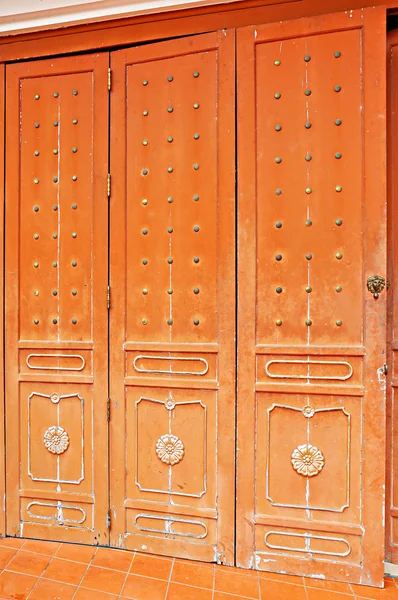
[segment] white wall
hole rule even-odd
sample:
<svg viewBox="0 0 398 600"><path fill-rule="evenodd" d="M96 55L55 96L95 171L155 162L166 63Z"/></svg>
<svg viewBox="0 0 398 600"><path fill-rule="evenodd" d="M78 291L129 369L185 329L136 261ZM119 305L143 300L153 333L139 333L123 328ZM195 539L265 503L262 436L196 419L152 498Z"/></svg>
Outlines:
<svg viewBox="0 0 398 600"><path fill-rule="evenodd" d="M237 1L238 0L0 0L0 36L49 28L62 27L68 25L98 21L141 14L159 12L203 5L218 4Z"/></svg>

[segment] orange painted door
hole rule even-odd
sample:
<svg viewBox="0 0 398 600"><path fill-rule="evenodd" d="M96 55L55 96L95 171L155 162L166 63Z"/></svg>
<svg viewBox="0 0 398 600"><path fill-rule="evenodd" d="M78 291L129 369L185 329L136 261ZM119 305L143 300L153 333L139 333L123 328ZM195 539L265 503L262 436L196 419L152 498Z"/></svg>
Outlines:
<svg viewBox="0 0 398 600"><path fill-rule="evenodd" d="M101 544L107 544L108 474L108 434L107 411L108 381L108 323L107 294L108 272L108 209L107 186L108 158L108 103L107 74L109 55L101 54L23 63L8 66L6 72L6 328L6 498L8 535Z"/></svg>
<svg viewBox="0 0 398 600"><path fill-rule="evenodd" d="M385 95L384 78L385 26L383 9L369 9L238 30L237 34L239 207L238 228L238 337L237 566L378 585L382 585L384 544L383 496L385 448L385 291L381 286L386 276L385 221Z"/></svg>
<svg viewBox="0 0 398 600"><path fill-rule="evenodd" d="M233 564L234 508L235 350L235 259L234 32L226 31L118 51L111 55L113 77L111 103L111 170L112 174L110 268L112 294L110 315L111 341L111 544L147 552Z"/></svg>

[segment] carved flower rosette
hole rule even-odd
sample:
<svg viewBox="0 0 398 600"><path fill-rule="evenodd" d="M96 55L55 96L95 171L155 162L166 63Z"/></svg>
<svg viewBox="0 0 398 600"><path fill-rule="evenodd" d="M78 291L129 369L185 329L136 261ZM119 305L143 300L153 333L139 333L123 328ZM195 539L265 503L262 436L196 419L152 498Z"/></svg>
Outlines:
<svg viewBox="0 0 398 600"><path fill-rule="evenodd" d="M171 434L166 434L161 436L158 440L156 444L156 452L159 459L164 463L170 465L174 465L180 462L184 456L185 450L183 442L176 436Z"/></svg>
<svg viewBox="0 0 398 600"><path fill-rule="evenodd" d="M69 438L68 434L62 427L58 426L51 426L45 431L43 440L44 444L48 451L54 454L60 455L66 451L69 445Z"/></svg>
<svg viewBox="0 0 398 600"><path fill-rule="evenodd" d="M304 444L297 447L293 452L291 456L291 460L293 468L297 473L303 476L310 477L316 476L323 469L325 462L323 454L317 447L310 444Z"/></svg>

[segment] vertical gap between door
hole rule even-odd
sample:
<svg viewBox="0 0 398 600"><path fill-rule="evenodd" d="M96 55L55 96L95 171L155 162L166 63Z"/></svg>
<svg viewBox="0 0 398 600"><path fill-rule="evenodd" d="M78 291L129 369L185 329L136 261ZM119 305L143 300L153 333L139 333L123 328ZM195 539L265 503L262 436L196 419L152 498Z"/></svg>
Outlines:
<svg viewBox="0 0 398 600"><path fill-rule="evenodd" d="M107 297L108 307L108 312L107 331L108 335L107 342L107 363L108 367L107 388L107 394L108 442L108 521L108 540L107 545L111 546L111 525L112 519L109 518L111 507L111 492L110 488L111 476L110 454L111 450L110 443L110 419L111 409L110 386L110 378L111 374L110 363L111 354L110 353L111 348L110 347L110 313L112 301L112 297L111 295ZM107 293L111 293L111 283L110 262L111 258L110 253L110 220L111 218L110 203L111 198L109 194L107 198L108 216L108 226L107 239L108 249L107 254L108 258ZM107 130L108 136L107 144L108 144L107 184L107 195L108 193L108 179L110 172L110 154L111 150L110 139L110 119L111 91L108 86L108 126ZM108 56L108 69L111 69L111 54L109 51ZM107 76L107 81L109 81L109 70Z"/></svg>
<svg viewBox="0 0 398 600"><path fill-rule="evenodd" d="M235 458L235 470L234 499L234 565L236 566L237 562L236 551L236 533L237 511L237 461L238 439L237 420L238 412L237 408L238 398L238 286L239 284L237 274L238 276L238 200L238 150L237 139L238 133L237 110L237 71L236 67L237 63L237 48L236 29L235 32L235 38L234 59L235 63L234 74L234 87L235 107L234 111L235 121L235 370Z"/></svg>
<svg viewBox="0 0 398 600"><path fill-rule="evenodd" d="M6 536L7 528L6 493L6 410L5 393L6 395L5 382L5 323L5 303L6 299L5 295L6 291L5 284L5 256L6 216L6 181L5 177L6 171L6 77L7 71L4 64L4 67L3 87L1 91L4 99L2 116L4 125L2 133L3 149L4 147L2 170L3 168L3 255L3 271L2 275L3 295L3 313L1 318L3 331L3 354L2 359L3 379L2 383L3 397L3 421L2 425L4 434L3 437L3 444L4 444L2 461L4 493L2 505L4 513L4 537Z"/></svg>

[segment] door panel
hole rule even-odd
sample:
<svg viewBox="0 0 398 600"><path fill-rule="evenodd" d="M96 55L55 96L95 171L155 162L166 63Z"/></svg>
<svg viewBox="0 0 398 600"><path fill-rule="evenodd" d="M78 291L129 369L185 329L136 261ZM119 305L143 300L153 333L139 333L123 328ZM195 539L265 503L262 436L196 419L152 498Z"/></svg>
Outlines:
<svg viewBox="0 0 398 600"><path fill-rule="evenodd" d="M238 162L239 166L238 331L238 416L237 565L268 570L381 585L383 574L384 387L381 367L385 361L385 292L376 299L367 289L367 279L375 274L385 277L385 182L384 177L385 109L383 67L374 58L384 54L384 11L370 9L238 30Z"/></svg>
<svg viewBox="0 0 398 600"><path fill-rule="evenodd" d="M97 544L107 544L108 472L108 427L107 420L108 360L107 356L108 202L106 193L108 164L108 99L107 82L108 54L102 54L27 63L7 67L6 178L6 356L7 534Z"/></svg>
<svg viewBox="0 0 398 600"><path fill-rule="evenodd" d="M113 84L111 122L112 191L111 202L111 441L112 507L111 544L144 551L233 564L234 466L234 338L235 316L234 251L235 247L234 182L234 38L232 32L222 32L120 51L112 54Z"/></svg>

